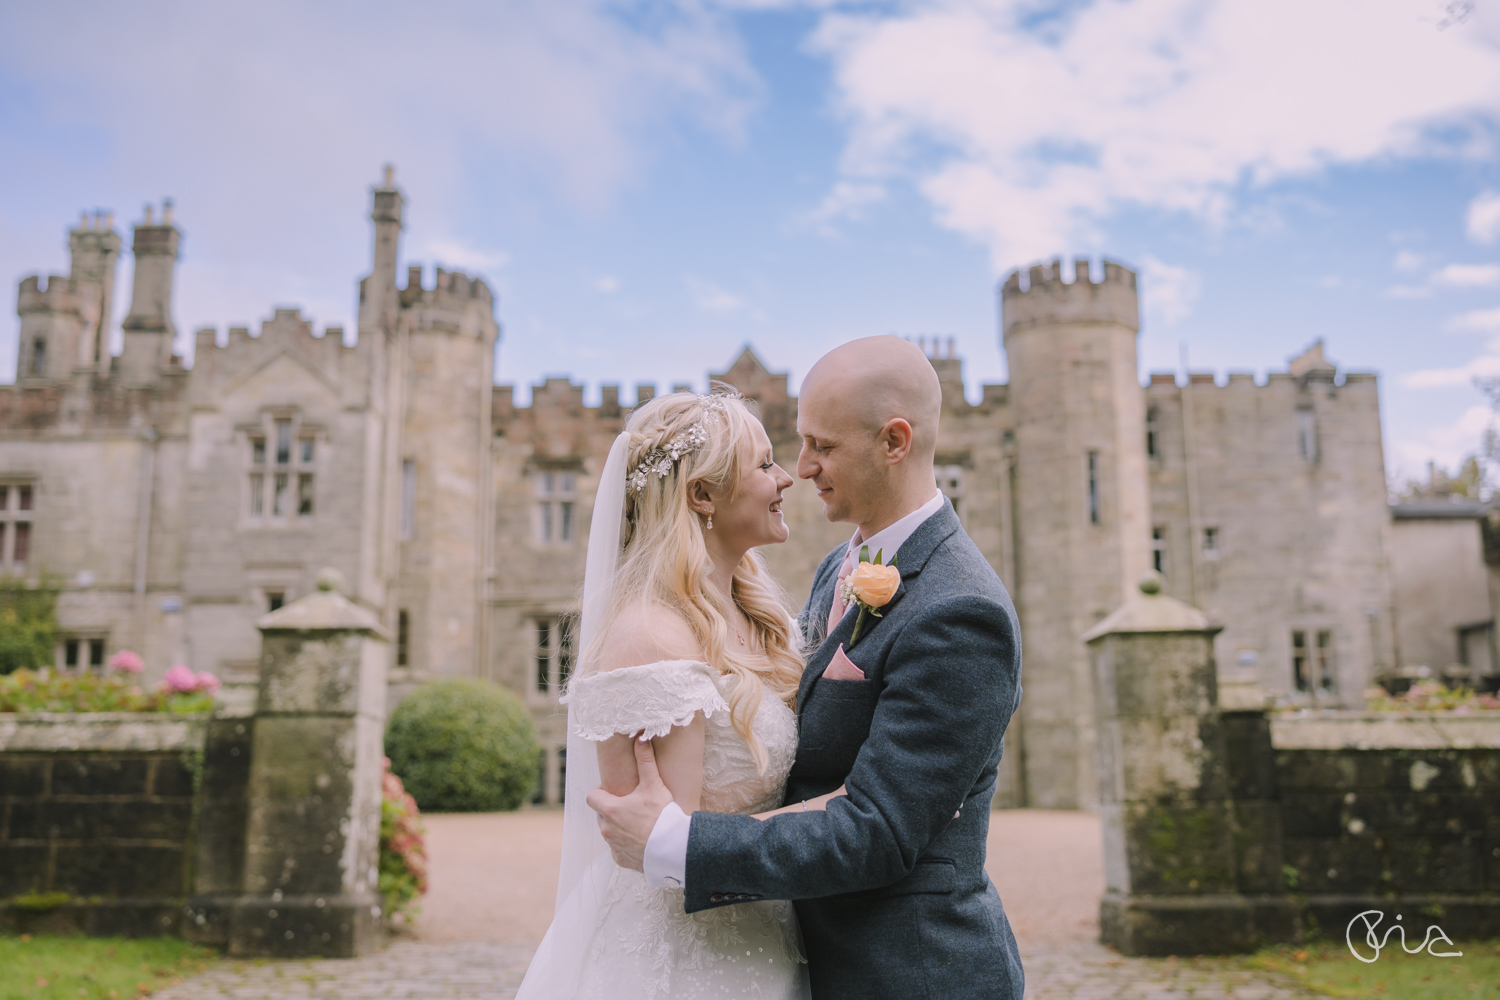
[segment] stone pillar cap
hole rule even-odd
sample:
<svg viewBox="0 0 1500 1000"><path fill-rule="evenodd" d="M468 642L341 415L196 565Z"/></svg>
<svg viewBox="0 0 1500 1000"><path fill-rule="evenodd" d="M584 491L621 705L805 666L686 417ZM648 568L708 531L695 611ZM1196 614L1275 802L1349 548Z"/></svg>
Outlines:
<svg viewBox="0 0 1500 1000"><path fill-rule="evenodd" d="M344 585L343 575L337 569L327 568L318 573L316 591L258 619L256 625L259 630L327 631L331 630L366 631L388 640L390 635L372 612L348 600L340 591Z"/></svg>
<svg viewBox="0 0 1500 1000"><path fill-rule="evenodd" d="M1111 634L1126 633L1177 633L1188 632L1217 633L1223 627L1212 624L1203 612L1185 603L1163 594L1161 575L1153 571L1139 581L1139 593L1084 634L1082 640L1087 643Z"/></svg>

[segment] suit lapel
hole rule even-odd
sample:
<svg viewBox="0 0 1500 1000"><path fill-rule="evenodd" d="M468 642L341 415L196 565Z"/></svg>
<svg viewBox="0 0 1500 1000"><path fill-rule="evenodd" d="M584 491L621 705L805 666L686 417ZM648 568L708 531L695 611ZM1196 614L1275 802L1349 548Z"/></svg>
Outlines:
<svg viewBox="0 0 1500 1000"><path fill-rule="evenodd" d="M940 544L961 527L949 500L945 500L943 506L917 528L897 552L896 557L902 580L891 600L882 610L882 616L888 615L908 592L908 580L917 576ZM858 617L857 611L845 615L831 632L826 635L809 659L799 684L798 707L800 713L818 680L826 669L839 645L848 643ZM822 618L814 624L820 631L826 627L826 619L831 608L837 576L836 570L817 592L813 610L821 609ZM861 632L861 640L865 641L884 619L870 616Z"/></svg>

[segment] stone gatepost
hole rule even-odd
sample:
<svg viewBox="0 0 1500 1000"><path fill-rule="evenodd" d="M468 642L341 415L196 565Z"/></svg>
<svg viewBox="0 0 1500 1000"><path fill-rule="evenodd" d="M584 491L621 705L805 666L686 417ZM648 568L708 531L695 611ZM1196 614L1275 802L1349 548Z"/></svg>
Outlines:
<svg viewBox="0 0 1500 1000"><path fill-rule="evenodd" d="M320 572L317 592L261 618L257 624L262 633L260 683L249 784L243 896L232 906L228 952L240 956L355 956L373 951L381 942L383 918L377 875L387 660L386 633L374 615L341 595L342 577L334 570Z"/></svg>
<svg viewBox="0 0 1500 1000"><path fill-rule="evenodd" d="M1140 584L1140 593L1084 635L1093 665L1098 734L1097 755L1107 888L1100 908L1101 940L1130 956L1246 951L1262 938L1282 938L1294 922L1289 899L1245 893L1238 860L1237 825L1217 696L1213 640L1219 630L1200 611L1162 594L1160 577L1152 573Z"/></svg>

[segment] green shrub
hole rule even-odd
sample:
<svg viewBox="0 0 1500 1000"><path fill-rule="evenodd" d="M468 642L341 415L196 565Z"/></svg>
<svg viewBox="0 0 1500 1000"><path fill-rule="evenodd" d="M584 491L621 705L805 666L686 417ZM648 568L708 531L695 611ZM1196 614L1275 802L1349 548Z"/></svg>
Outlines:
<svg viewBox="0 0 1500 1000"><path fill-rule="evenodd" d="M52 664L57 640L55 609L58 591L51 587L29 588L20 580L6 579L0 582L0 674L7 674L21 668L41 668Z"/></svg>
<svg viewBox="0 0 1500 1000"><path fill-rule="evenodd" d="M492 683L473 679L455 679L427 683L403 701L393 713L386 732L385 749L393 770L422 810L464 812L514 810L534 791L540 749L529 712L516 695Z"/></svg>

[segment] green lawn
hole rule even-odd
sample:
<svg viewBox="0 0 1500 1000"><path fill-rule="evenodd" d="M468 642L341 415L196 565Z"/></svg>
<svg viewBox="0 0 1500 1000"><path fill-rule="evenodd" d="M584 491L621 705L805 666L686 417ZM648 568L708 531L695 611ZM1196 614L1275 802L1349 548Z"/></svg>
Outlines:
<svg viewBox="0 0 1500 1000"><path fill-rule="evenodd" d="M1363 963L1353 957L1343 941L1311 945L1305 948L1281 947L1264 950L1250 959L1252 966L1290 973L1310 987L1333 997L1379 998L1386 1000L1495 1000L1500 997L1500 945L1495 942L1459 942L1451 947L1439 942L1433 950L1463 952L1460 958L1439 958L1425 952L1413 955L1402 952L1398 939L1393 937L1374 963Z"/></svg>
<svg viewBox="0 0 1500 1000"><path fill-rule="evenodd" d="M0 1000L55 1000L84 998L110 1000L132 1000L164 987L215 962L218 954L176 939L109 939L23 935L0 937Z"/></svg>

